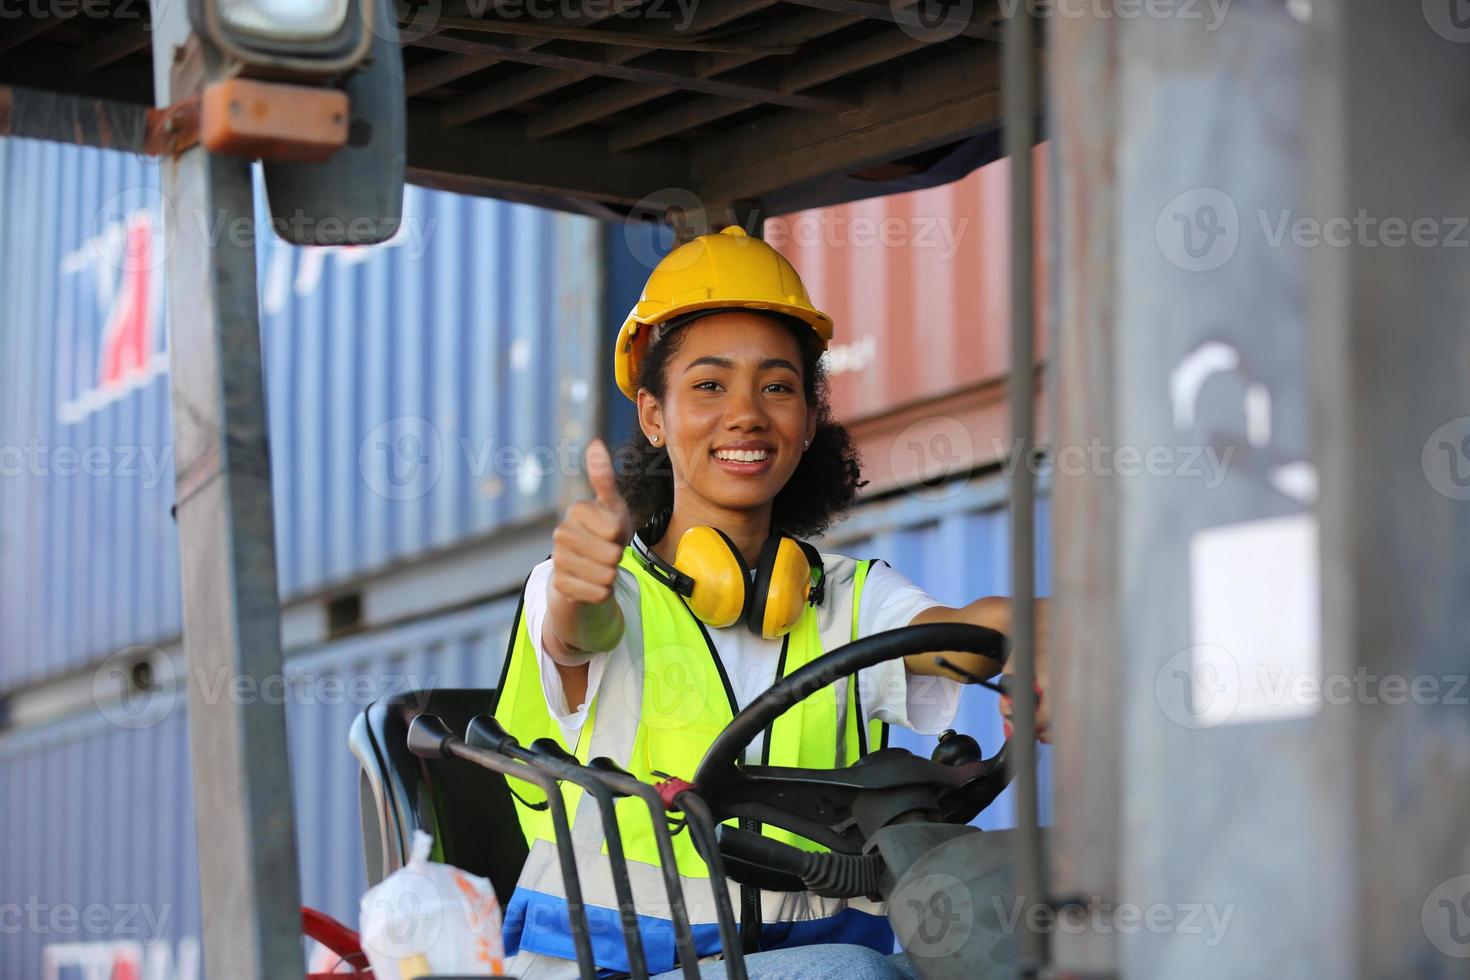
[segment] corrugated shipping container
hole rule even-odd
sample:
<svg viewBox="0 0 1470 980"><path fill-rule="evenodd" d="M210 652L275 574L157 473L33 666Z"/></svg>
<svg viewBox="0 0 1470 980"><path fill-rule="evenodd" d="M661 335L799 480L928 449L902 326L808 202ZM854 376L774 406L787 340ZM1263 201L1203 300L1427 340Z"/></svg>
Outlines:
<svg viewBox="0 0 1470 980"><path fill-rule="evenodd" d="M119 728L96 714L53 729L0 738L0 795L4 798L5 826L0 838L0 899L7 913L5 934L0 937L0 977L42 978L43 948L55 944L51 955L60 959L53 977L140 976L190 980L203 972L197 966L201 929L196 833L185 714L179 710L149 728ZM82 970L84 962L144 959L157 971L164 956L197 964L193 972ZM73 944L119 943L115 951L96 946L72 949ZM126 944L146 944L141 951Z"/></svg>
<svg viewBox="0 0 1470 980"><path fill-rule="evenodd" d="M369 248L295 249L268 235L258 238L264 355L270 417L281 590L297 597L556 510L567 485L565 475L598 418L595 358L605 334L600 226L591 219L410 187L403 230L391 243ZM122 647L176 637L180 627L177 533L169 514L173 489L162 271L167 250L156 164L114 152L7 138L0 142L0 284L7 299L0 328L0 690L85 664Z"/></svg>
<svg viewBox="0 0 1470 980"><path fill-rule="evenodd" d="M128 218L158 204L156 165L128 155L6 138L0 142L0 275L6 302L0 310L0 575L0 689L142 638L175 634L180 620L176 529L168 514L174 495L167 379L159 373L164 346L163 309L149 223ZM94 464L87 471L78 457L90 453Z"/></svg>
<svg viewBox="0 0 1470 980"><path fill-rule="evenodd" d="M122 729L95 715L45 730L0 735L0 799L6 800L6 832L0 835L0 900L38 909L39 925L0 940L0 977L37 977L43 947L53 943L123 941L141 937L125 931L163 918L162 942L143 950L142 955L187 960L200 938L196 849L183 696L155 725ZM490 686L496 682L515 608L513 599L325 645L291 658L288 714L303 901L353 924L365 883L358 812L357 764L346 747L347 725L365 703L379 696L426 686ZM882 556L943 602L956 603L1007 590L1008 571L1003 484L990 480L944 489L945 499L901 498L861 510L831 538L831 547L858 556ZM1001 735L994 694L967 688L955 727L974 734L988 753L999 747ZM83 909L92 903L107 906L106 930L89 933L54 917L56 909ZM1047 589L1048 519L1044 501L1038 513L1039 589ZM1010 792L980 817L979 825L990 829L1011 824ZM935 740L897 732L892 742L928 754ZM1049 820L1049 753L1042 750L1043 820Z"/></svg>
<svg viewBox="0 0 1470 980"><path fill-rule="evenodd" d="M881 557L942 603L958 607L976 598L1010 593L1009 518L1004 504L1006 488L1002 480L992 479L965 484L957 483L935 488L944 498L902 497L893 502L862 510L834 534L834 550L857 557ZM956 729L974 735L987 756L998 750L1004 738L997 694L975 685L964 688L955 724ZM1050 501L1041 496L1036 507L1036 595L1050 595ZM1014 825L1014 789L1007 789L975 822L987 830ZM1038 754L1041 822L1050 824L1051 747L1042 745ZM938 739L895 728L890 743L928 757Z"/></svg>
<svg viewBox="0 0 1470 980"><path fill-rule="evenodd" d="M158 719L145 727L136 719L123 728L96 714L47 729L0 736L0 799L5 800L5 832L0 835L0 910L6 912L0 942L0 978L40 977L43 951L78 969L87 957L134 959L134 972L63 973L59 976L139 976L157 980L193 980L203 974L197 957L201 935L196 835L184 700L180 694L131 717ZM497 678L515 608L514 601L501 601L397 629L342 642L290 660L287 705L303 902L353 924L366 883L358 818L357 764L345 745L347 728L354 715L373 699L420 686L492 686ZM72 943L117 944L77 950Z"/></svg>
<svg viewBox="0 0 1470 980"><path fill-rule="evenodd" d="M840 419L852 422L1004 377L1009 361L1009 166L1003 159L979 169L963 179L937 187L779 217L766 222L765 238L791 258L815 302L835 319L835 334L829 357L833 408ZM1049 244L1039 235L1036 250L1038 358L1045 358L1049 289ZM1036 149L1037 229L1047 228L1048 150L1044 144Z"/></svg>

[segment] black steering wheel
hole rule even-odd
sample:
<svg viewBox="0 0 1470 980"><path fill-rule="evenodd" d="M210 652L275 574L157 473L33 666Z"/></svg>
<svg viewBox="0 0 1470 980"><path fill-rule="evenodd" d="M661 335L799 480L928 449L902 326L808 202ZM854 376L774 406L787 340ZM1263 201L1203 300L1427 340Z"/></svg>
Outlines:
<svg viewBox="0 0 1470 980"><path fill-rule="evenodd" d="M744 830L721 827L721 848L738 862L730 877L767 888L811 887L813 879L798 867L812 854L753 834L755 821L780 827L844 855L860 855L868 838L888 824L904 820L967 824L1005 789L1010 778L1006 760L1008 742L990 759L979 758L978 750L952 764L925 759L901 748L882 748L841 769L814 769L743 764L742 752L761 731L768 731L775 720L806 697L865 668L913 654L944 650L981 654L1004 663L1006 640L998 631L966 624L923 624L875 634L836 649L784 677L742 710L714 740L698 767L693 782L719 821L740 817ZM788 875L762 876L757 868L738 869L741 863L779 869ZM804 884L792 876L805 876Z"/></svg>

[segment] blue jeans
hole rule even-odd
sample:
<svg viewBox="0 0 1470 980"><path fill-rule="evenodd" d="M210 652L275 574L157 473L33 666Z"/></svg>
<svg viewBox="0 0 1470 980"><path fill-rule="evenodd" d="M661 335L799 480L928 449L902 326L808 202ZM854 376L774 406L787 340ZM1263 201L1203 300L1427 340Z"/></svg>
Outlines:
<svg viewBox="0 0 1470 980"><path fill-rule="evenodd" d="M745 959L750 980L908 980L914 980L917 976L904 953L885 955L865 946L846 944L817 944L762 952L748 955ZM700 972L701 980L722 980L727 975L724 961L702 964ZM677 970L657 975L653 980L682 980L682 973Z"/></svg>

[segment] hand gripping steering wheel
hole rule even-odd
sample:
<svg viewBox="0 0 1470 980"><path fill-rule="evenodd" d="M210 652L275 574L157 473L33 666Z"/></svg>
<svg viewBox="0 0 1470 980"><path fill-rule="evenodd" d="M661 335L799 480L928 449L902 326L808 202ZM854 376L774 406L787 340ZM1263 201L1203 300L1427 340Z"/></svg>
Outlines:
<svg viewBox="0 0 1470 980"><path fill-rule="evenodd" d="M1005 662L1005 637L995 630L967 624L925 624L874 634L832 651L785 676L743 709L714 740L696 771L693 784L708 803L716 820L740 817L746 829L721 826L721 849L730 859L730 878L776 891L811 888L821 894L844 895L869 894L877 889L874 868L839 867L845 855L861 855L868 838L886 825L903 820L967 824L1005 789L1011 777L1005 762L1008 742L991 758L951 764L930 761L901 748L882 748L841 769L815 769L744 764L738 760L751 741L793 706L814 693L865 668L913 654L942 650L975 653ZM749 831L752 820L777 826L831 849L833 855L804 851Z"/></svg>

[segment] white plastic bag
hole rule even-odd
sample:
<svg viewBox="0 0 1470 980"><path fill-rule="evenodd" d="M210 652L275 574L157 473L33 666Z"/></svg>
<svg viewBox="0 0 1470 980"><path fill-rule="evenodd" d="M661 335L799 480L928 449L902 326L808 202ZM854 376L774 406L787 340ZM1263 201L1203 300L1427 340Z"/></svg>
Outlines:
<svg viewBox="0 0 1470 980"><path fill-rule="evenodd" d="M415 831L409 862L364 894L360 909L361 944L377 980L411 980L430 975L493 976L503 972L502 919L491 882L447 865L429 862L433 838L421 831Z"/></svg>

